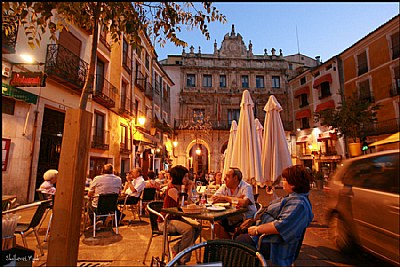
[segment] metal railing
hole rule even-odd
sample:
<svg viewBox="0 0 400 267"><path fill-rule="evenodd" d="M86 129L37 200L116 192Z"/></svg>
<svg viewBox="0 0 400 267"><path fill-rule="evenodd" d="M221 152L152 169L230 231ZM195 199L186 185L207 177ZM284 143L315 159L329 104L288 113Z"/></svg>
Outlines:
<svg viewBox="0 0 400 267"><path fill-rule="evenodd" d="M131 100L128 96L124 95L121 95L120 100L120 104L119 113L124 115L124 114L129 116L133 116L135 109L135 103L131 101Z"/></svg>
<svg viewBox="0 0 400 267"><path fill-rule="evenodd" d="M107 150L109 149L109 142L110 136L109 131L97 129L97 127L95 126L93 127L92 128L92 136L91 147L96 149Z"/></svg>
<svg viewBox="0 0 400 267"><path fill-rule="evenodd" d="M145 85L147 77L140 71L137 71L136 76L135 83L139 88L140 90L144 91L145 89Z"/></svg>
<svg viewBox="0 0 400 267"><path fill-rule="evenodd" d="M146 81L145 86L145 96L152 100L153 100L153 88L152 84Z"/></svg>
<svg viewBox="0 0 400 267"><path fill-rule="evenodd" d="M111 108L115 107L115 101L118 93L117 88L104 78L104 76L100 74L96 74L96 86L94 91L93 92L93 99L97 102L109 108Z"/></svg>
<svg viewBox="0 0 400 267"><path fill-rule="evenodd" d="M48 44L47 49L45 67L46 74L55 79L61 83L68 83L72 88L76 90L81 91L84 85L87 76L89 64L76 55L66 48L61 45L53 44Z"/></svg>
<svg viewBox="0 0 400 267"><path fill-rule="evenodd" d="M123 153L130 153L132 150L132 140L129 138L128 137L125 141L127 142L121 142L120 145L120 152Z"/></svg>

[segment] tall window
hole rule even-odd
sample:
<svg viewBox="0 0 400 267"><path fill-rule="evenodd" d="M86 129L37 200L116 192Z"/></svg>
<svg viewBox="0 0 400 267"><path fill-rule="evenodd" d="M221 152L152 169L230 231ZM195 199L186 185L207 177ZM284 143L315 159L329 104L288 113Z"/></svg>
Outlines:
<svg viewBox="0 0 400 267"><path fill-rule="evenodd" d="M249 80L248 75L243 75L241 76L242 84L242 88L249 88Z"/></svg>
<svg viewBox="0 0 400 267"><path fill-rule="evenodd" d="M203 75L203 87L212 87L212 75Z"/></svg>
<svg viewBox="0 0 400 267"><path fill-rule="evenodd" d="M150 57L147 52L146 50L145 55L145 66L149 71L150 69L149 70L150 65Z"/></svg>
<svg viewBox="0 0 400 267"><path fill-rule="evenodd" d="M330 96L331 96L330 87L330 86L329 82L322 82L320 85L320 99Z"/></svg>
<svg viewBox="0 0 400 267"><path fill-rule="evenodd" d="M128 108L127 91L127 83L123 81L122 80L121 89L121 109L125 110L130 111Z"/></svg>
<svg viewBox="0 0 400 267"><path fill-rule="evenodd" d="M120 145L121 149L123 149L130 150L129 133L129 128L125 125L121 124L121 134Z"/></svg>
<svg viewBox="0 0 400 267"><path fill-rule="evenodd" d="M128 58L128 43L124 38L123 40L123 47L122 64L123 66L129 68L128 63L129 65Z"/></svg>
<svg viewBox="0 0 400 267"><path fill-rule="evenodd" d="M103 92L104 82L104 81L105 63L98 58L97 57L96 70L96 91L99 92Z"/></svg>
<svg viewBox="0 0 400 267"><path fill-rule="evenodd" d="M232 120L235 120L237 122L239 121L240 113L240 109L228 109L228 122L230 126L232 122Z"/></svg>
<svg viewBox="0 0 400 267"><path fill-rule="evenodd" d="M360 54L357 56L358 68L358 75L361 75L367 72L368 70L367 54L365 50L364 52Z"/></svg>
<svg viewBox="0 0 400 267"><path fill-rule="evenodd" d="M104 130L105 118L104 114L102 114L98 112L95 111L94 113L95 117L95 123L93 137L93 142L98 145L99 144L104 144Z"/></svg>
<svg viewBox="0 0 400 267"><path fill-rule="evenodd" d="M195 87L195 74L187 74L187 87Z"/></svg>
<svg viewBox="0 0 400 267"><path fill-rule="evenodd" d="M309 119L310 118L304 117L306 118L302 118L301 121L301 127L299 128L304 129L310 128Z"/></svg>
<svg viewBox="0 0 400 267"><path fill-rule="evenodd" d="M302 85L306 83L306 77L302 77L300 80L300 85Z"/></svg>
<svg viewBox="0 0 400 267"><path fill-rule="evenodd" d="M278 76L272 76L272 88L280 88L280 77Z"/></svg>
<svg viewBox="0 0 400 267"><path fill-rule="evenodd" d="M266 87L264 85L264 76L256 76L256 88L262 88Z"/></svg>
<svg viewBox="0 0 400 267"><path fill-rule="evenodd" d="M308 100L308 95L306 94L301 94L299 97L300 104L299 106L300 108L305 106L309 105Z"/></svg>
<svg viewBox="0 0 400 267"><path fill-rule="evenodd" d="M220 75L220 86L221 88L225 88L226 86L226 75Z"/></svg>
<svg viewBox="0 0 400 267"><path fill-rule="evenodd" d="M393 60L399 57L400 55L400 38L399 31L391 36L392 46L392 58Z"/></svg>
<svg viewBox="0 0 400 267"><path fill-rule="evenodd" d="M370 89L369 80L365 80L365 81L359 83L359 95L360 101L365 101L371 103L373 102Z"/></svg>

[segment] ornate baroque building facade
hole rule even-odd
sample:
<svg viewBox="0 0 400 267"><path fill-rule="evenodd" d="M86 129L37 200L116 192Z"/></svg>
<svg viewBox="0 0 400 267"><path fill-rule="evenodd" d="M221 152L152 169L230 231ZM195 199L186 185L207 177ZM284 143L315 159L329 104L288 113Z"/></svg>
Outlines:
<svg viewBox="0 0 400 267"><path fill-rule="evenodd" d="M264 107L270 95L274 95L282 106L281 116L290 146L290 150L295 149L295 145L292 141L291 134L293 130L291 99L289 95L289 80L297 75L299 70L316 66L318 60L302 55L283 56L282 51L277 52L273 47L270 54L266 49L264 55L253 55L251 40L247 47L241 35L235 32L234 25L232 25L232 31L226 34L219 49L215 40L213 54L202 54L200 46L196 53L192 46L187 54L184 49L182 55L171 55L160 62L175 84L171 89L171 114L174 121L174 139L179 143L174 150L173 164L181 164L188 167L195 173L207 173L213 171L221 171L223 167L224 152L227 146L232 119L238 121L242 94L244 90L249 90L254 104L254 114L263 126L265 116ZM195 152L198 148L202 151L198 154Z"/></svg>

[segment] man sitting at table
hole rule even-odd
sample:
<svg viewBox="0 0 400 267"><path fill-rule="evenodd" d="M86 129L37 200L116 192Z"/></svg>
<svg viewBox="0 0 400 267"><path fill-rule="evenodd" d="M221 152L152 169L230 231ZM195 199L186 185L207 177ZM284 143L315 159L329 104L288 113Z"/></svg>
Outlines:
<svg viewBox="0 0 400 267"><path fill-rule="evenodd" d="M143 177L143 172L141 168L140 167L136 167L126 176L127 180L125 184L123 191L122 189L122 194L124 194L129 195L127 200L126 201L126 205L134 205L138 203L139 202L141 193L144 189L146 185L146 183ZM124 204L125 200L125 198L118 200L118 204ZM120 216L120 212L118 209L118 219ZM125 216L125 214L122 214L122 220Z"/></svg>
<svg viewBox="0 0 400 267"><path fill-rule="evenodd" d="M121 190L121 178L113 174L113 164L105 164L102 171L102 175L96 176L90 184L88 195L89 198L93 198L91 204L92 208L88 215L93 222L93 211L97 211L98 198L100 194L118 193L119 194ZM106 218L102 217L97 224L103 224Z"/></svg>
<svg viewBox="0 0 400 267"><path fill-rule="evenodd" d="M190 246L192 246L199 235L201 230L199 223L189 218L183 218L179 216L170 216L168 220L168 224L167 228L168 234L174 234L176 233L182 235L182 239L175 243L172 249L173 256ZM187 168L181 165L178 165L170 169L170 172L172 179L168 185L165 196L163 207L166 208L176 207L180 206L180 192L184 192L190 194L191 190L194 186L193 182L189 178L189 173ZM191 253L188 253L179 263L179 265L183 265L189 261L191 257ZM160 224L160 229L164 229L164 226ZM159 223L163 223L159 217ZM162 213L165 217L166 213L162 212Z"/></svg>
<svg viewBox="0 0 400 267"><path fill-rule="evenodd" d="M218 238L225 239L229 239L232 237L228 234L234 232L236 226L237 226L243 221L243 217L248 218L252 218L256 211L255 203L252 186L246 182L242 180L242 173L239 168L235 168L231 167L226 174L225 178L225 182L216 192L213 197L213 202L216 203L220 202L223 203L232 203L232 198L239 198L237 206L240 207L247 207L248 211L242 215L235 216L225 219L216 222L215 227L215 234Z"/></svg>

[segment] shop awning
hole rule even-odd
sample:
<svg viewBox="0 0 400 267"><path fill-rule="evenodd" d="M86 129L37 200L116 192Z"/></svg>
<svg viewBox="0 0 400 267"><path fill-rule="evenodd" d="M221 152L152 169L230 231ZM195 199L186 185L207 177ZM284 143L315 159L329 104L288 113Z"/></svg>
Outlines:
<svg viewBox="0 0 400 267"><path fill-rule="evenodd" d="M315 80L314 79L313 87L316 88L321 84L321 83L326 82L332 83L332 77L330 73L326 74Z"/></svg>
<svg viewBox="0 0 400 267"><path fill-rule="evenodd" d="M302 87L296 90L294 94L294 97L297 97L303 94L308 94L309 96L310 92L310 88L309 86L306 86Z"/></svg>
<svg viewBox="0 0 400 267"><path fill-rule="evenodd" d="M296 113L296 119L309 118L311 117L311 111L310 109L307 109L299 111Z"/></svg>
<svg viewBox="0 0 400 267"><path fill-rule="evenodd" d="M396 132L398 133L393 134L388 137L384 139L373 143L369 145L370 147L375 146L382 145L395 142L400 142L400 132Z"/></svg>
<svg viewBox="0 0 400 267"><path fill-rule="evenodd" d="M319 112L324 110L332 108L333 109L335 108L335 104L334 100L329 100L329 101L322 103L318 105L317 106L315 112Z"/></svg>
<svg viewBox="0 0 400 267"><path fill-rule="evenodd" d="M36 104L37 102L38 96L34 94L30 93L16 87L3 83L2 84L2 95L5 96L11 97L17 100L24 101L27 103Z"/></svg>

